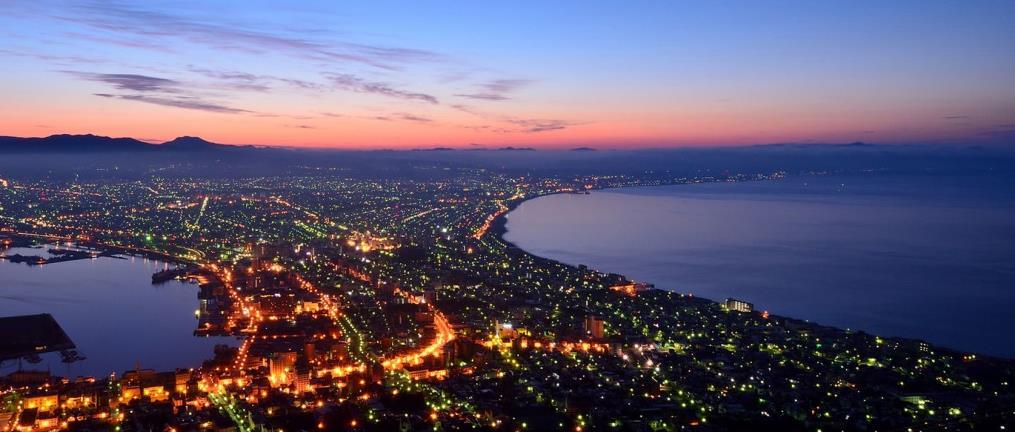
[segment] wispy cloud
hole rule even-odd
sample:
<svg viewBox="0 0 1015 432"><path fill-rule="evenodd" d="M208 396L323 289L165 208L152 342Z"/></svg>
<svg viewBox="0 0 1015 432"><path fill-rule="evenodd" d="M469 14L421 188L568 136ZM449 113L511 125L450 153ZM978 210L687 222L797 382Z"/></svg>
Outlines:
<svg viewBox="0 0 1015 432"><path fill-rule="evenodd" d="M314 106L330 108L328 97L341 96L338 92L349 92L394 99L378 110L377 120L457 127L427 115L421 104L407 104L403 101L416 101L434 105L447 104L452 93L461 102L483 106L480 102L508 101L534 80L513 77L485 80L473 77L492 77L488 69L470 68L457 60L429 50L362 42L355 36L335 30L282 27L282 23L303 21L261 16L266 21L250 21L247 15L216 14L213 6L194 8L190 6L93 0L68 0L59 7L47 0L40 0L42 7L16 1L10 8L27 18L56 21L60 27L43 36L67 41L59 52L84 56L39 54L12 46L0 48L0 56L21 56L59 65L51 68L78 80L91 82L88 92L106 99L225 114L246 114L252 117L292 118L279 127L313 127L307 112L266 112L243 109L243 100L262 100L266 97L250 92L287 92L314 99ZM578 124L571 121L479 112L461 104L455 108L479 117L485 125L469 127L502 133L533 133L564 129ZM314 118L372 118L366 114L334 108L337 112L311 112ZM84 65L101 61L86 58L92 52L119 53L105 62L104 69ZM466 70L442 82L432 82L442 70ZM262 60L292 62L296 67L262 67ZM119 47L129 47L128 54L147 49L159 55L122 55L126 51ZM456 91L436 90L421 83L456 87ZM192 52L215 52L211 58L189 57ZM419 66L422 72L409 74L405 69ZM147 65L139 62L152 58L159 59ZM98 49L81 50L82 46Z"/></svg>
<svg viewBox="0 0 1015 432"><path fill-rule="evenodd" d="M113 89L134 92L129 94L99 93L93 94L99 97L141 102L157 105L210 112L234 114L243 113L252 113L252 111L230 107L226 105L205 100L198 95L189 93L179 81L164 78L134 74L120 74L98 73L75 71L61 71L84 80L109 84Z"/></svg>
<svg viewBox="0 0 1015 432"><path fill-rule="evenodd" d="M271 87L267 84L268 77L253 74L244 72L213 70L204 68L200 68L191 66L189 70L193 72L215 80L228 89L262 92L270 91Z"/></svg>
<svg viewBox="0 0 1015 432"><path fill-rule="evenodd" d="M521 126L528 132L542 132L556 130L561 130L573 125L575 124L568 121L560 120L528 119L517 119L508 121L514 124Z"/></svg>
<svg viewBox="0 0 1015 432"><path fill-rule="evenodd" d="M74 40L85 40L105 44L117 45L123 47L145 49L166 53L175 52L171 47L157 42L148 41L137 37L108 37L95 34L91 34L78 32L67 32L65 35Z"/></svg>
<svg viewBox="0 0 1015 432"><path fill-rule="evenodd" d="M334 86L343 90L361 93L374 94L391 97L410 100L417 100L435 104L439 103L436 97L428 94L408 91L393 88L388 84L380 82L371 82L350 74L329 74L327 77Z"/></svg>
<svg viewBox="0 0 1015 432"><path fill-rule="evenodd" d="M506 95L533 82L527 79L498 79L479 84L481 92L462 94L456 94L456 96L477 100L492 101L501 101L511 99Z"/></svg>
<svg viewBox="0 0 1015 432"><path fill-rule="evenodd" d="M173 93L177 92L181 83L175 80L136 74L118 74L94 73L75 71L60 71L85 80L104 83L112 85L115 89L143 92L166 92Z"/></svg>
<svg viewBox="0 0 1015 432"><path fill-rule="evenodd" d="M0 55L32 58L49 62L56 64L68 64L72 65L83 64L94 64L107 63L107 60L77 56L55 55L32 51L24 50L20 51L7 49L0 49Z"/></svg>
<svg viewBox="0 0 1015 432"><path fill-rule="evenodd" d="M404 113L399 113L395 115L402 120L424 123L430 123L434 121L429 118L410 114Z"/></svg>
<svg viewBox="0 0 1015 432"><path fill-rule="evenodd" d="M494 101L501 101L511 99L503 95L490 93L475 93L473 94L456 94L455 96L479 100Z"/></svg>
<svg viewBox="0 0 1015 432"><path fill-rule="evenodd" d="M400 120L405 121L420 123L432 123L435 121L429 118L412 114L406 113L393 113L393 114L370 117L371 119L385 121L396 121Z"/></svg>
<svg viewBox="0 0 1015 432"><path fill-rule="evenodd" d="M490 92L497 93L505 93L512 92L531 83L533 81L526 79L498 79L483 84L482 87Z"/></svg>
<svg viewBox="0 0 1015 432"><path fill-rule="evenodd" d="M217 70L199 67L189 66L189 71L217 81L223 85L225 89L244 90L263 92L270 91L274 85L280 84L298 89L318 91L326 88L322 84L301 79L287 78L269 75L254 74L240 71L224 70Z"/></svg>
<svg viewBox="0 0 1015 432"><path fill-rule="evenodd" d="M233 114L252 113L252 111L230 107L212 102L204 101L198 98L185 96L171 97L164 97L139 94L116 95L106 94L95 94L98 96L141 102L157 105L218 113Z"/></svg>
<svg viewBox="0 0 1015 432"><path fill-rule="evenodd" d="M338 40L331 34L329 39L311 39L281 30L269 30L262 27L254 29L240 24L225 25L219 20L214 21L202 16L188 16L180 13L174 14L152 9L146 9L140 3L130 5L113 2L82 2L70 9L74 13L58 14L55 18L122 35L130 35L134 38L130 42L138 48L164 49L171 46L174 40L181 40L222 50L250 53L274 52L318 60L358 63L384 69L394 70L407 63L445 61L444 56L430 51L411 48L386 46Z"/></svg>
<svg viewBox="0 0 1015 432"><path fill-rule="evenodd" d="M489 125L475 126L467 126L467 128L481 130L491 131L501 133L534 133L565 129L569 127L581 124L570 120L554 119L522 118L506 115L493 114L477 110L467 105L456 104L451 107L455 109L481 118L487 120L503 124L507 126L493 126Z"/></svg>
<svg viewBox="0 0 1015 432"><path fill-rule="evenodd" d="M980 136L992 138L999 138L1009 140L1015 137L1015 124L1007 123L1009 124L999 124L987 127L988 128L977 133Z"/></svg>
<svg viewBox="0 0 1015 432"><path fill-rule="evenodd" d="M297 79L285 78L273 78L283 83L287 84L291 86L307 90L319 90L323 87L321 84L309 81Z"/></svg>

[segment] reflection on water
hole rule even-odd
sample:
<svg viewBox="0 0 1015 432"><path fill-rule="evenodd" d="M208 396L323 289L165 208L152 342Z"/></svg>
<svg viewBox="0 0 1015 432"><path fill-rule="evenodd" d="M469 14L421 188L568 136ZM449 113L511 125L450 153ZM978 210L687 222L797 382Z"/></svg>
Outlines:
<svg viewBox="0 0 1015 432"><path fill-rule="evenodd" d="M44 354L40 364L21 363L25 369L50 369L54 374L68 376L104 376L112 372L120 374L137 366L159 370L199 366L204 359L211 358L214 344L233 343L230 339L193 337L196 324L194 310L198 308L197 285L173 280L160 285L151 285L151 274L168 266L162 262L133 257L121 259L103 257L37 266L0 262L0 316L50 313L64 329L87 360L71 364L62 363L57 353ZM5 251L9 255L15 254L45 256L47 247L40 248L12 248ZM1 374L17 369L17 363L7 362L0 369Z"/></svg>
<svg viewBox="0 0 1015 432"><path fill-rule="evenodd" d="M916 337L951 347L1012 357L1015 350L1015 282L1015 180L1008 178L942 178L927 176L876 176L872 177L792 177L784 181L725 184L706 184L602 191L587 195L553 195L526 202L509 215L506 239L535 254L573 264L586 264L601 270L620 273L660 287L714 299L741 297L777 314L886 335Z"/></svg>

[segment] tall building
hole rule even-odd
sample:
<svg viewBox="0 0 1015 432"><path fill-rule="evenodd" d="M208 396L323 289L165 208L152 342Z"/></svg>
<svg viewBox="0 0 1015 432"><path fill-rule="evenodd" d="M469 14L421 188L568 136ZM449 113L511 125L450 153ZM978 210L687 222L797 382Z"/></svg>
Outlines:
<svg viewBox="0 0 1015 432"><path fill-rule="evenodd" d="M300 394L312 391L311 382L311 370L309 366L306 362L301 362L296 365L294 374L293 375L293 383L297 394Z"/></svg>
<svg viewBox="0 0 1015 432"><path fill-rule="evenodd" d="M293 374L297 358L297 352L281 352L274 355L269 361L269 366L270 378L273 385L278 386L289 384L291 375Z"/></svg>

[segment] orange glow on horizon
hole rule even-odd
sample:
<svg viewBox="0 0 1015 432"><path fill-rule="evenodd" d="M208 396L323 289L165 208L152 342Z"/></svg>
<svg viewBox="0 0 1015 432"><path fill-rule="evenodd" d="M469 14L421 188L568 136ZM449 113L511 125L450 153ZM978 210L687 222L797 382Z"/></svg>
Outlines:
<svg viewBox="0 0 1015 432"><path fill-rule="evenodd" d="M226 114L208 113L121 102L92 110L87 107L50 109L30 104L23 109L6 113L0 120L3 135L36 137L57 134L92 134L119 137L130 137L155 143L168 141L182 135L198 136L213 142L225 144L361 150L384 149L409 149L443 147L466 149L512 146L546 149L565 149L583 146L610 149L742 145L782 142L849 142L863 140L885 142L899 142L925 139L962 138L962 131L944 129L930 122L915 118L889 124L888 119L862 114L839 118L803 117L795 108L758 113L751 111L699 113L690 108L673 110L665 114L645 112L640 115L609 113L575 113L544 116L582 118L577 123L558 130L531 132L482 130L481 123L467 114L453 111L431 116L434 120L426 123L381 121L359 118L331 118L318 116L298 121L245 114Z"/></svg>

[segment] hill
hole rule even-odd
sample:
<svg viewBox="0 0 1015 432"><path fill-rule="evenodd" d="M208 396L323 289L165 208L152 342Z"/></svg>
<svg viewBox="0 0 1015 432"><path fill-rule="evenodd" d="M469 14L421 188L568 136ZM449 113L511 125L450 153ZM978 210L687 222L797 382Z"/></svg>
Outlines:
<svg viewBox="0 0 1015 432"><path fill-rule="evenodd" d="M0 153L122 153L172 151L213 151L235 148L232 146L213 143L198 137L183 136L161 144L153 144L131 138L115 138L90 134L80 135L60 134L46 137L0 137Z"/></svg>

